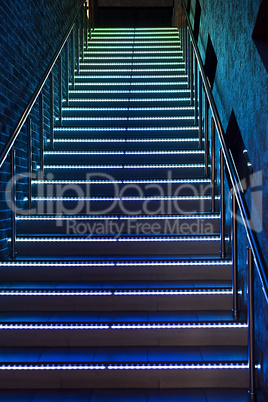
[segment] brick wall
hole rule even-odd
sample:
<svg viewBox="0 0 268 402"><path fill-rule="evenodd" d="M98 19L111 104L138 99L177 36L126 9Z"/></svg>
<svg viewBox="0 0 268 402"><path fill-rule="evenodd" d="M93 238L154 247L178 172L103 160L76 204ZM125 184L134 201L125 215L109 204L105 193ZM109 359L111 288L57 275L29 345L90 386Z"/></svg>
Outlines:
<svg viewBox="0 0 268 402"><path fill-rule="evenodd" d="M231 115L233 111L254 172L252 179L253 190L249 189L246 194L246 198L265 260L267 265L268 257L268 233L267 229L268 215L267 203L268 197L268 157L267 134L267 119L268 101L265 91L268 80L265 66L252 37L260 6L262 0L246 0L242 2L238 2L215 0L199 0L201 8L201 15L198 42L199 49L204 64L209 34L218 61L216 71L213 94L225 132ZM267 337L268 315L267 305L257 270L255 270L256 314L256 350L258 362L263 360L262 375L258 369L259 386L268 399L268 342ZM240 288L243 292L241 300L241 308L245 307L247 298L246 291L247 269L247 249L248 243L241 218L238 213L239 264ZM194 28L196 0L189 0L189 8L191 22ZM188 0L184 0L186 4Z"/></svg>
<svg viewBox="0 0 268 402"><path fill-rule="evenodd" d="M10 2L0 2L0 9L1 20L0 25L0 49L1 59L0 82L0 151L4 145L12 133L49 63L74 16L81 2L77 0L48 0L14 0ZM0 218L1 222L0 229L0 258L8 258L7 237L10 232L10 211L5 201L8 196L5 192L6 184L10 178L10 166L8 158L0 170L0 201L1 213ZM27 167L26 128L24 126L15 144L17 168L18 173L25 172ZM39 106L37 102L31 113L33 133L33 165L34 169L40 158L39 141L40 126L39 121ZM44 100L44 118L45 135L49 135L50 127L49 109L50 89L49 82L43 88ZM21 180L16 189L19 207L26 194L26 180ZM58 69L55 67L55 90L56 96L58 91ZM55 109L58 109L57 95Z"/></svg>

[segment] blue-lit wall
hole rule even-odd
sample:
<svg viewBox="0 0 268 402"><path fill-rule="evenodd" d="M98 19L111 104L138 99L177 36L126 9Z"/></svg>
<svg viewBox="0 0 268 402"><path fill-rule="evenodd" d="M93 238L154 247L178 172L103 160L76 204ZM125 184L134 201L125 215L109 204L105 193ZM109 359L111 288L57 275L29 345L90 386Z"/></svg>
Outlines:
<svg viewBox="0 0 268 402"><path fill-rule="evenodd" d="M0 3L0 49L1 59L0 82L0 151L12 133L33 93L42 77L77 9L81 2L76 0L56 0L52 1L40 0L14 0ZM5 259L8 255L6 238L10 230L10 211L5 201L5 186L10 177L9 158L0 171L0 205L1 209L0 244L0 256ZM17 172L26 171L26 127L24 127L15 145L17 157ZM33 159L35 163L39 161L39 111L38 101L31 114L33 125ZM43 91L45 104L45 133L49 131L49 123L48 107L50 92L49 84L46 84ZM26 190L25 182L18 187L18 201L24 197Z"/></svg>
<svg viewBox="0 0 268 402"><path fill-rule="evenodd" d="M213 93L223 126L226 131L231 113L233 109L254 173L252 184L255 186L254 192L250 190L246 193L246 198L253 220L266 264L268 260L268 235L267 231L268 213L267 205L268 201L268 168L267 119L268 104L267 97L267 72L252 38L253 32L260 6L261 0L228 1L218 0L199 0L201 8L200 26L198 40L198 45L204 64L209 34L217 59L217 65ZM267 335L268 321L268 309L257 272L255 270L256 315L257 358L262 352L263 372L259 377L260 386L262 390L268 390L268 339ZM246 286L246 277L247 241L242 223L239 223L239 274L242 279L239 286L245 290ZM189 11L193 29L196 6L196 0L190 0ZM247 297L245 293L242 300L246 301Z"/></svg>

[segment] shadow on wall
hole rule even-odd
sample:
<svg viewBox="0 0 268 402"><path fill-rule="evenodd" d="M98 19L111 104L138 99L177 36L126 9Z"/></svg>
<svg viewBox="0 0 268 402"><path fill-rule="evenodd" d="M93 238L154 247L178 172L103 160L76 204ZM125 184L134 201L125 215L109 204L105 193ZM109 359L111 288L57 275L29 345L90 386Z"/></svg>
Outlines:
<svg viewBox="0 0 268 402"><path fill-rule="evenodd" d="M260 56L265 67L267 72L268 72L268 4L267 0L262 0L258 14L255 26L253 31L252 38L260 55Z"/></svg>

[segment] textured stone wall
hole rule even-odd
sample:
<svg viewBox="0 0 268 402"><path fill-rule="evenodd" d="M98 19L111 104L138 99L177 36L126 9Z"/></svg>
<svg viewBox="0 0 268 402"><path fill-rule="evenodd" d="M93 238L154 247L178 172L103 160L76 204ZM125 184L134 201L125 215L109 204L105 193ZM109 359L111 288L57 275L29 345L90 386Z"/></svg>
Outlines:
<svg viewBox="0 0 268 402"><path fill-rule="evenodd" d="M12 133L39 82L43 75L62 38L81 3L77 0L56 0L52 1L40 0L14 0L10 2L0 1L0 48L1 60L0 83L0 150L2 150L4 145ZM10 232L10 211L5 202L5 186L10 177L9 158L0 171L0 205L1 209L0 244L0 254L2 258L7 258L7 236ZM27 156L26 147L26 127L23 128L15 144L16 153L17 171L22 172L26 170L26 160ZM34 166L39 160L39 108L38 101L31 114L33 125L33 154ZM45 132L49 131L49 121L48 106L50 89L47 83L44 88L45 118ZM18 186L18 202L25 197L25 184Z"/></svg>
<svg viewBox="0 0 268 402"><path fill-rule="evenodd" d="M267 120L268 103L267 96L267 72L253 40L252 35L257 18L261 0L228 1L218 0L199 0L201 8L201 15L198 45L204 63L209 34L217 59L217 65L213 93L225 132L233 109L254 173L251 184L253 188L246 193L246 198L261 247L266 264L268 260L268 211L267 207L268 199L268 153ZM263 364L262 373L258 371L261 390L268 390L268 341L267 337L268 317L268 309L257 272L255 269L256 311L256 320L257 358L262 354ZM248 244L243 225L241 221L238 226L239 236L239 262L240 286L243 291L242 305L246 303L246 281L247 275L246 266L247 252L246 248ZM190 18L193 25L196 0L191 0L190 8Z"/></svg>

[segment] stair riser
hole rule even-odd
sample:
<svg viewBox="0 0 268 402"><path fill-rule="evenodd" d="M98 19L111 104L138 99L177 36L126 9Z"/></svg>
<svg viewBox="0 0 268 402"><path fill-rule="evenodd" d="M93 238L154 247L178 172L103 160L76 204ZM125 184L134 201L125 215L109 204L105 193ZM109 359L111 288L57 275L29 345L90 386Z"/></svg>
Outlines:
<svg viewBox="0 0 268 402"><path fill-rule="evenodd" d="M29 370L14 371L10 370L1 372L0 385L1 389L39 389L37 388L47 389L51 388L58 389L74 389L79 388L83 389L106 388L198 388L211 387L246 388L248 384L248 370L244 369L212 369L204 369L158 370L106 370L43 370L39 371Z"/></svg>
<svg viewBox="0 0 268 402"><path fill-rule="evenodd" d="M143 213L151 215L178 214L210 213L211 201L209 200L155 200L144 200L130 201L126 200L92 201L83 200L79 201L44 201L32 201L32 213L42 214L45 213L51 214L55 213L60 214L76 215L79 213L86 214L84 213L96 214L125 213L131 215L141 214ZM176 224L174 228L178 228ZM184 228L188 233L188 230Z"/></svg>
<svg viewBox="0 0 268 402"><path fill-rule="evenodd" d="M0 311L131 311L174 311L205 310L232 310L232 299L231 295L185 295L145 296L118 296L114 295L110 296L17 296L1 296L0 303Z"/></svg>
<svg viewBox="0 0 268 402"><path fill-rule="evenodd" d="M110 89L103 90L99 89L95 91L93 90L82 92L80 89L75 92L70 91L70 100L81 99L93 98L102 99L104 98L108 100L111 99L119 99L122 101L130 101L137 98L144 98L148 99L161 98L168 99L172 97L181 98L189 98L190 94L189 95L189 90L183 89L179 92L178 90L179 88L172 90L164 90L163 88L156 93L155 94L154 89L151 89L150 92L141 92L146 91L144 88L140 90L134 88L129 91L124 89L125 92L116 92L120 90L116 89L114 92L110 92L109 93ZM90 65L86 68L92 68ZM80 72L83 74L83 71Z"/></svg>
<svg viewBox="0 0 268 402"><path fill-rule="evenodd" d="M205 235L212 234L219 234L220 230L220 224L219 219L215 220L206 219L206 220L183 219L178 221L165 219L167 220L150 219L146 220L112 220L112 218L108 220L79 220L75 217L70 217L68 221L64 220L60 221L51 220L23 221L19 220L17 223L17 233L26 235L27 234L58 234L67 235L65 234L75 235L79 232L79 228L88 228L89 231L96 235L96 230L101 227L105 228L107 233L110 232L109 228L117 228L122 225L123 230L122 235L135 234L138 230L142 233L145 228L150 228L150 234L154 235L153 230L155 226L151 226L156 224L158 228L160 233L168 233L172 232L175 224L176 234L183 234L196 235L201 234ZM139 223L143 226L138 227ZM136 226L131 229L134 224Z"/></svg>
<svg viewBox="0 0 268 402"><path fill-rule="evenodd" d="M179 183L163 183L152 180L145 183L134 182L132 183L124 183L116 182L111 184L101 183L103 184L98 184L90 182L83 184L72 182L57 182L46 184L40 183L36 184L32 184L32 196L56 196L58 192L62 193L65 189L64 196L77 197L77 190L86 196L111 196L124 193L131 195L131 190L138 189L145 196L158 196L162 194L171 196L177 194L180 196L209 196L211 193L211 183L204 182L198 183L185 182ZM162 180L169 180L167 177Z"/></svg>
<svg viewBox="0 0 268 402"><path fill-rule="evenodd" d="M158 120L152 125L145 121L140 123L140 125L131 124L126 121L122 124L116 121L100 122L101 123L93 122L88 126L93 128L91 131L90 128L83 129L87 126L87 122L78 121L68 125L72 128L68 130L67 123L62 127L54 129L55 138L84 139L98 139L105 138L106 140L117 139L122 139L125 141L125 145L130 146L129 139L134 139L137 141L131 144L133 150L133 144L136 148L145 142L140 141L139 143L137 140L151 139L151 140L164 138L185 139L193 140L198 138L198 130L194 128L185 129L183 128L184 124L172 124L168 121L165 121L162 127L167 127L171 129L162 130ZM188 147L191 146L191 141L187 142ZM161 147L162 143L158 143L158 149ZM139 129L141 127L146 128L146 130ZM172 129L172 127L178 127L178 129ZM169 147L172 147L172 143L169 143ZM82 129L76 127L80 125ZM105 128L102 131L101 128Z"/></svg>
<svg viewBox="0 0 268 402"><path fill-rule="evenodd" d="M7 267L9 268L0 267L1 277L3 281L13 281L15 277L17 281L62 281L63 277L65 282L79 281L83 282L92 281L116 281L131 280L135 281L144 280L205 280L231 280L232 276L232 269L231 265L208 266L204 265L200 266L196 266L192 265L179 267L173 266L152 266L154 267L143 266L139 267L133 266L122 267L118 266L114 267L110 266L106 267L98 266L94 267L61 267L59 263L59 266L47 267L39 267L38 265L31 267Z"/></svg>
<svg viewBox="0 0 268 402"><path fill-rule="evenodd" d="M105 87L105 85L99 85L102 84L108 84L108 87L113 87L113 85L117 88L121 86L128 88L127 83L131 89L135 88L137 86L141 88L148 87L142 83L146 82L149 86L155 84L160 84L156 87L159 88L166 87L162 84L168 82L167 88L171 87L172 89L172 84L178 88L178 82L179 85L186 84L188 89L187 77L181 73L173 74L173 78L169 73L157 73L157 72L149 74L145 73L136 74L135 71L130 73L126 73L122 72L122 79L119 74L113 73L109 73L101 75L95 73L95 75L92 73L91 75L87 73L83 76L79 75L75 75L75 89L81 88L83 83L83 88L84 90L84 85L90 88L95 85L97 87ZM168 75L168 78L165 77ZM142 77L146 76L146 78Z"/></svg>
<svg viewBox="0 0 268 402"><path fill-rule="evenodd" d="M97 141L91 142L87 142L87 139L81 139L77 137L77 142L74 142L71 137L72 142L68 141L70 138L66 135L61 135L62 142L54 141L54 150L67 150L74 151L78 150L82 151L89 150L94 151L97 149L101 151L114 151L137 150L137 149L147 151L159 150L160 147L162 151L163 150L168 150L172 149L177 150L197 150L199 142L196 138L192 141L179 141L171 142L164 140L165 136L159 137L164 139L163 141L155 142L150 141L146 142L130 141L132 142L120 142L122 135L116 137L117 141L108 141L104 134L94 139ZM146 135L145 138L149 139L154 137L150 135ZM175 137L172 135L167 137L171 139ZM56 138L61 138L58 134ZM130 137L134 140L134 135ZM49 142L47 147L49 150Z"/></svg>
<svg viewBox="0 0 268 402"><path fill-rule="evenodd" d="M69 106L73 108L75 107L80 108L105 108L110 107L115 108L141 108L148 107L146 108L163 107L190 107L190 97L188 96L185 98L178 97L178 94L174 94L168 98L173 100L162 100L162 96L155 97L151 98L149 102L146 101L146 99L141 99L139 95L135 98L128 99L127 104L124 99L117 98L110 102L106 100L106 96L101 97L103 98L96 99L90 96L82 101L72 99ZM63 106L67 107L66 105L64 100Z"/></svg>
<svg viewBox="0 0 268 402"><path fill-rule="evenodd" d="M174 168L113 168L105 167L101 169L96 164L96 168L70 168L66 167L56 168L50 167L51 165L46 165L44 172L45 176L49 173L53 175L53 180L86 180L88 175L91 175L93 179L97 180L98 178L103 180L103 175L112 179L124 180L129 179L161 179L171 177L181 179L193 179L197 177L204 177L204 167Z"/></svg>
<svg viewBox="0 0 268 402"><path fill-rule="evenodd" d="M111 155L106 155L98 154L100 155L81 154L75 155L77 154L59 154L55 155L51 154L45 154L45 164L77 164L78 160L82 164L86 164L90 163L95 164L105 164L109 163L114 164L126 164L130 163L141 164L154 163L158 164L179 163L204 163L204 154L192 154L182 154L146 155L131 155L127 154Z"/></svg>
<svg viewBox="0 0 268 402"><path fill-rule="evenodd" d="M100 330L96 329L90 330L80 329L72 330L68 329L48 330L43 329L23 330L4 330L0 331L0 347L84 347L105 347L109 346L113 347L128 346L213 346L231 345L236 346L247 345L247 328L237 329L228 329L224 328L218 329L201 329L140 329L136 330L132 329L104 329Z"/></svg>
<svg viewBox="0 0 268 402"><path fill-rule="evenodd" d="M180 242L176 241L168 242L159 241L147 242L102 242L39 242L37 243L30 240L23 242L17 242L17 249L18 257L22 257L26 256L33 257L38 257L43 256L50 257L55 256L59 257L64 256L73 257L74 255L78 257L86 257L99 255L116 256L136 255L145 256L152 255L171 256L189 256L220 256L220 245L218 241L194 241Z"/></svg>

